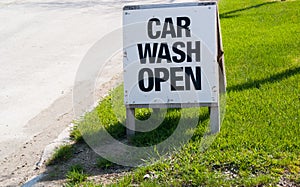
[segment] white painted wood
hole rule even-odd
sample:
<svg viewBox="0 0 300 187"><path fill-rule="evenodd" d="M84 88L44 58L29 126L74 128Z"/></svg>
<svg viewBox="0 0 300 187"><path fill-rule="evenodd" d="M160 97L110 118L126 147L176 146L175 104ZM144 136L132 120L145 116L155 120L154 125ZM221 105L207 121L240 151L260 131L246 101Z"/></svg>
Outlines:
<svg viewBox="0 0 300 187"><path fill-rule="evenodd" d="M134 129L135 131L135 108L126 108L126 126L127 128L126 133L128 138L132 137L132 135L133 137L135 133Z"/></svg>
<svg viewBox="0 0 300 187"><path fill-rule="evenodd" d="M217 106L218 106L218 103L169 103L165 104L134 104L126 105L126 108L182 108L199 107Z"/></svg>
<svg viewBox="0 0 300 187"><path fill-rule="evenodd" d="M219 106L214 106L210 107L210 133L213 134L218 133L220 130L220 111Z"/></svg>

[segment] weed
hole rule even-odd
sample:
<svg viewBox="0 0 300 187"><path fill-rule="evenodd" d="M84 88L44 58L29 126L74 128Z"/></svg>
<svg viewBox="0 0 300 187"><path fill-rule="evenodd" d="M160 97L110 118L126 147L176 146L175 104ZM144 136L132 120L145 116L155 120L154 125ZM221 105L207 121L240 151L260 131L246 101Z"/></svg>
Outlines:
<svg viewBox="0 0 300 187"><path fill-rule="evenodd" d="M73 185L78 184L83 182L87 179L88 175L83 173L83 171L74 170L70 170L67 174L67 176L66 174L67 180L69 185Z"/></svg>
<svg viewBox="0 0 300 187"><path fill-rule="evenodd" d="M72 130L70 134L70 138L76 142L76 143L80 143L84 142L83 136L82 135L77 125L75 125Z"/></svg>
<svg viewBox="0 0 300 187"><path fill-rule="evenodd" d="M97 167L104 169L107 169L112 166L115 165L115 164L101 157L97 158L97 159L96 163Z"/></svg>
<svg viewBox="0 0 300 187"><path fill-rule="evenodd" d="M71 158L73 154L73 149L72 145L64 145L62 146L55 150L55 151L53 155L49 161L47 161L46 165L51 165L65 161Z"/></svg>

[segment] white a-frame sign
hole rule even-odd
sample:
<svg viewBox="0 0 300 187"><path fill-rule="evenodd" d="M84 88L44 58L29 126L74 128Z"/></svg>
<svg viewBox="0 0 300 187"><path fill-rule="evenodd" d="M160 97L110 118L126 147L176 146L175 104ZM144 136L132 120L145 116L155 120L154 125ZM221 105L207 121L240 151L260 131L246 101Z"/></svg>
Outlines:
<svg viewBox="0 0 300 187"><path fill-rule="evenodd" d="M123 60L124 74L124 101L126 108L126 117L127 135L134 135L135 123L134 112L136 108L174 108L197 107L206 106L210 108L210 127L211 133L216 133L220 131L220 93L225 93L226 82L225 75L225 70L219 20L218 8L216 2L196 2L192 3L149 5L125 6L123 12L123 38L124 56Z"/></svg>

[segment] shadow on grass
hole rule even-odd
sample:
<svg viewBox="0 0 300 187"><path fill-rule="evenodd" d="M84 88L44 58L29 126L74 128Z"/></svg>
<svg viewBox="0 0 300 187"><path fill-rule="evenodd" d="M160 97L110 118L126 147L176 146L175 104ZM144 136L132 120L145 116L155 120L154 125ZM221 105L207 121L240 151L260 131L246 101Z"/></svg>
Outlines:
<svg viewBox="0 0 300 187"><path fill-rule="evenodd" d="M222 18L231 18L238 17L239 15L235 13L240 13L240 12L256 8L260 8L259 7L272 4L276 3L278 2L273 1L271 2L266 2L251 6L235 10L223 13L222 13L219 15L221 19Z"/></svg>
<svg viewBox="0 0 300 187"><path fill-rule="evenodd" d="M102 126L102 127L84 134L85 141L99 154L113 161L123 165L129 164L130 165L142 165L160 158L160 156L169 154L178 149L192 138L193 133L198 130L198 135L206 132L208 123L204 120L208 118L208 110L196 108L174 109L162 109L158 112L150 112L153 118L146 123L141 123L141 119L146 120L149 115L148 109L146 107L142 113L146 116L142 116L140 112L138 116L136 115L136 127L142 126L155 125L155 129L144 132L136 132L135 136L131 137L128 140L125 133L127 129L117 120L111 118L117 118L110 114L110 124L107 124L108 120L102 118L98 119L91 119L92 122L98 121L97 126ZM90 129L96 126L90 123L84 123L87 125L83 129ZM105 108L111 113L114 113L109 108ZM98 109L102 108L100 104Z"/></svg>
<svg viewBox="0 0 300 187"><path fill-rule="evenodd" d="M277 74L272 75L266 78L257 80L253 80L245 83L232 86L227 88L228 93L229 92L234 91L242 91L247 89L258 88L258 90L261 86L262 85L268 83L272 83L277 82L292 76L300 73L300 67L296 67L296 68L286 70Z"/></svg>
<svg viewBox="0 0 300 187"><path fill-rule="evenodd" d="M159 144L159 143L164 141L171 136L174 132L176 128L179 128L182 130L182 134L184 137L186 129L179 127L178 126L178 124L182 125L195 122L197 123L196 128L192 137L191 136L192 141L195 137L196 135L199 139L199 137L204 135L205 131L204 129L206 124L205 121L209 119L209 114L208 109L201 108L201 112L199 108L199 113L194 116L183 116L181 112L183 111L181 110L190 110L188 109L167 109L167 114L163 121L157 128L151 131L147 132L137 132L135 136L131 139L131 143L135 146L141 147L146 146L150 146ZM169 115L168 114L172 114L174 112L179 113L175 116ZM160 113L160 112L157 112L156 116L154 117L160 118L158 117ZM185 121L182 123L178 122L181 120Z"/></svg>

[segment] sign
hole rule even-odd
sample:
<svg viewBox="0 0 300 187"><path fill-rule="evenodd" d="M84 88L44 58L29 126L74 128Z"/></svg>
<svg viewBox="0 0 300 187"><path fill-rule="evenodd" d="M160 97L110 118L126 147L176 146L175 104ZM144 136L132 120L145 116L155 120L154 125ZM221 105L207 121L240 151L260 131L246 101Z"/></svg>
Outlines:
<svg viewBox="0 0 300 187"><path fill-rule="evenodd" d="M209 2L205 3L192 3L176 4L154 5L128 6L124 8L123 23L124 27L124 74L125 104L149 104L182 103L215 103L219 100L217 95L218 86L217 41L217 7L215 2Z"/></svg>
<svg viewBox="0 0 300 187"><path fill-rule="evenodd" d="M218 11L216 2L194 2L189 3L150 5L124 6L123 14L123 40L124 56L123 60L124 76L124 100L127 111L127 128L134 131L134 108L160 108L164 107L173 108L200 106L206 106L210 107L211 131L213 133L220 131L220 121L219 94L225 91L225 70L223 60L223 55L219 21ZM127 132L134 134L130 131Z"/></svg>

